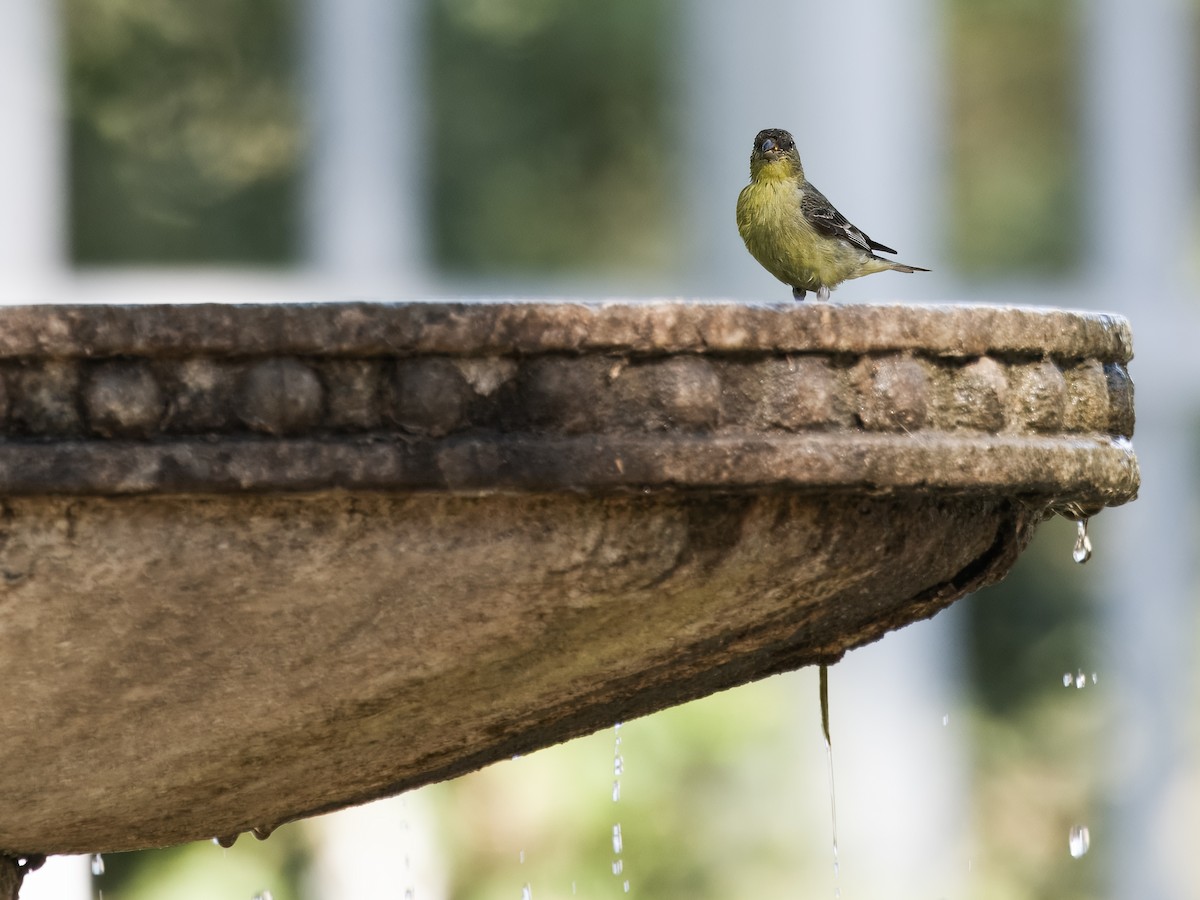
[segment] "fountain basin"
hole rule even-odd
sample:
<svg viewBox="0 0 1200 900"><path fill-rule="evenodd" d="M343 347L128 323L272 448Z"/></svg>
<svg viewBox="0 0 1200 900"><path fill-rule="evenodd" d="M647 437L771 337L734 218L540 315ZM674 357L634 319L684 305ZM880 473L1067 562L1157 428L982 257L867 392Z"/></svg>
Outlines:
<svg viewBox="0 0 1200 900"><path fill-rule="evenodd" d="M1003 576L1048 514L1091 515L1136 496L1129 327L1117 316L1035 309L648 302L0 308L0 689L7 703L0 743L0 850L16 854L116 851L235 834L405 790L773 673L829 661Z"/></svg>

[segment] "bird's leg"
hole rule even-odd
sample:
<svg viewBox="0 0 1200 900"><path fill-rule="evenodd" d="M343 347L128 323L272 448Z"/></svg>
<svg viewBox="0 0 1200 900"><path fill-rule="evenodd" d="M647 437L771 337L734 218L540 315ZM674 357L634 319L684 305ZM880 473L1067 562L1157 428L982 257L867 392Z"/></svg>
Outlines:
<svg viewBox="0 0 1200 900"><path fill-rule="evenodd" d="M797 286L792 286L792 296L795 301L803 301L806 296L806 290Z"/></svg>
<svg viewBox="0 0 1200 900"><path fill-rule="evenodd" d="M831 291L829 287L825 285L821 285L816 292L816 299L821 302L826 302L830 300L830 295Z"/></svg>

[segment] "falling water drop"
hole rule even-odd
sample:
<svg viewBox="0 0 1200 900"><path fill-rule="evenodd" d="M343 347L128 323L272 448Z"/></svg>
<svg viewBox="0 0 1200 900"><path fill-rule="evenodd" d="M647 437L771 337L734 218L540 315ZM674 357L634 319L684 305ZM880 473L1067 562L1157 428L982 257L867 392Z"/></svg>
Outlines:
<svg viewBox="0 0 1200 900"><path fill-rule="evenodd" d="M531 885L527 882L522 888L522 900L532 900L532 894Z"/></svg>
<svg viewBox="0 0 1200 900"><path fill-rule="evenodd" d="M1066 672L1063 676L1063 686L1069 688L1073 682L1073 678L1070 672Z"/></svg>
<svg viewBox="0 0 1200 900"><path fill-rule="evenodd" d="M623 889L624 893L630 893L630 883L628 879L623 882Z"/></svg>
<svg viewBox="0 0 1200 900"><path fill-rule="evenodd" d="M1087 683L1087 679L1082 670L1079 670L1075 678L1075 687L1078 689L1083 689Z"/></svg>
<svg viewBox="0 0 1200 900"><path fill-rule="evenodd" d="M1088 562L1092 555L1092 545L1088 533L1088 518L1082 518L1077 521L1077 535L1073 550L1072 556L1075 562L1081 564Z"/></svg>
<svg viewBox="0 0 1200 900"><path fill-rule="evenodd" d="M415 900L415 886L414 882L411 856L412 836L408 799L407 795L402 795L400 799L403 863L404 883L403 900Z"/></svg>
<svg viewBox="0 0 1200 900"><path fill-rule="evenodd" d="M620 733L621 723L616 723L614 730L614 778L612 796L613 802L618 802L620 798L620 780L624 771L623 757L621 753L621 747L622 739ZM621 855L623 851L623 839L621 826L619 822L613 824L611 841L614 857L611 866L613 876L619 876L623 873L624 865ZM628 881L624 881L625 891L628 892Z"/></svg>
<svg viewBox="0 0 1200 900"><path fill-rule="evenodd" d="M1080 826L1076 825L1071 827L1069 834L1069 850L1072 857L1077 859L1082 857L1088 852L1090 844L1090 838L1089 829L1085 826Z"/></svg>
<svg viewBox="0 0 1200 900"><path fill-rule="evenodd" d="M942 722L943 726L948 726L950 717L948 713L945 713L942 718Z"/></svg>
<svg viewBox="0 0 1200 900"><path fill-rule="evenodd" d="M252 900L273 900L273 895L269 890L265 890L253 896Z"/></svg>
<svg viewBox="0 0 1200 900"><path fill-rule="evenodd" d="M91 872L93 876L99 876L104 874L105 870L105 866L103 858L101 854L97 853L97 854L92 855L90 862Z"/></svg>
<svg viewBox="0 0 1200 900"><path fill-rule="evenodd" d="M523 849L519 851L519 863L523 864L525 861L525 852Z"/></svg>

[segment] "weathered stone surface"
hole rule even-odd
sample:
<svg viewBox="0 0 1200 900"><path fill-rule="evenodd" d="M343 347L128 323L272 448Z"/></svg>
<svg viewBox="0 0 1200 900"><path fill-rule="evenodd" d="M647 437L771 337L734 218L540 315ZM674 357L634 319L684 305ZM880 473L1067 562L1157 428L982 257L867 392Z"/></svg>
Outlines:
<svg viewBox="0 0 1200 900"><path fill-rule="evenodd" d="M20 695L6 710L0 752L21 765L5 767L0 845L54 852L117 850L229 834L445 777L770 673L838 657L846 648L933 612L1009 565L1038 518L1032 510L1002 500L940 505L917 498L830 498L767 494L715 498L666 495L611 498L542 494L483 497L353 495L13 499L5 504L3 684Z"/></svg>
<svg viewBox="0 0 1200 900"><path fill-rule="evenodd" d="M83 393L83 399L89 424L93 431L105 437L145 437L158 431L164 411L164 399L162 390L153 375L145 365L112 362L93 367Z"/></svg>
<svg viewBox="0 0 1200 900"><path fill-rule="evenodd" d="M1103 366L1108 387L1110 416L1106 430L1113 435L1133 435L1135 420L1134 401L1134 386L1125 367L1115 362L1108 362Z"/></svg>
<svg viewBox="0 0 1200 900"><path fill-rule="evenodd" d="M12 397L8 426L14 432L21 434L74 436L82 429L79 408L80 365L73 360L49 358L34 365L22 366L10 372L8 379Z"/></svg>
<svg viewBox="0 0 1200 900"><path fill-rule="evenodd" d="M1062 372L1052 361L1044 360L1040 362L1014 366L1010 375L1013 390L1009 392L1010 404L1010 422L1017 430L1029 430L1037 432L1052 432L1063 428L1067 399L1067 385Z"/></svg>
<svg viewBox="0 0 1200 900"><path fill-rule="evenodd" d="M947 404L949 411L948 424L951 428L958 427L990 432L998 432L1004 428L1008 388L1008 380L1005 367L992 358L984 357L966 364L948 383L951 392Z"/></svg>
<svg viewBox="0 0 1200 900"><path fill-rule="evenodd" d="M854 380L859 393L858 416L863 427L869 431L901 431L910 432L921 428L926 424L931 391L929 378L924 366L914 359L902 356L888 356L880 358L866 358L858 365Z"/></svg>
<svg viewBox="0 0 1200 900"><path fill-rule="evenodd" d="M237 407L240 420L251 429L273 435L282 435L302 432L318 424L321 418L323 403L323 388L312 368L295 359L277 358L254 364L244 375Z"/></svg>
<svg viewBox="0 0 1200 900"><path fill-rule="evenodd" d="M379 305L0 308L0 382L8 396L0 434L0 690L6 712L0 735L0 853L100 852L236 833L434 781L757 677L836 657L1002 576L1048 510L1096 510L1133 499L1137 489L1128 326L1112 316L992 308L500 303Z"/></svg>
<svg viewBox="0 0 1200 900"><path fill-rule="evenodd" d="M375 360L351 359L338 359L324 362L321 368L321 379L329 391L327 424L333 429L351 431L357 430L366 431L379 428L383 421L381 386L383 382L382 364Z"/></svg>
<svg viewBox="0 0 1200 900"><path fill-rule="evenodd" d="M465 426L468 422L468 418L473 392L462 372L452 359L445 356L404 360L397 364L393 404L395 422L408 432L440 437Z"/></svg>

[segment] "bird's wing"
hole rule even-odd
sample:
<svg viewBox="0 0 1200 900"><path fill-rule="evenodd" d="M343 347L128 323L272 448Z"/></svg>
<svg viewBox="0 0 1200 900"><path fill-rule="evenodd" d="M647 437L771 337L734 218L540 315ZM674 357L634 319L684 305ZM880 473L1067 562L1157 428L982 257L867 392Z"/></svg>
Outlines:
<svg viewBox="0 0 1200 900"><path fill-rule="evenodd" d="M805 218L818 230L833 237L841 239L867 252L878 250L888 253L896 253L897 251L873 240L860 229L848 221L827 199L820 191L807 182L802 189L801 211Z"/></svg>

